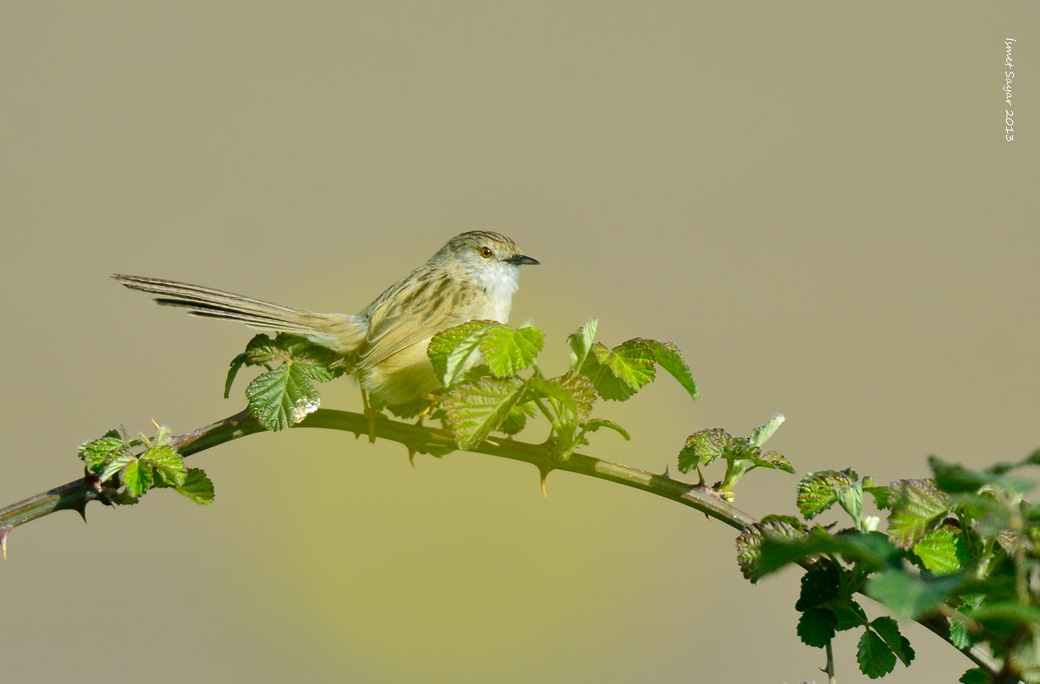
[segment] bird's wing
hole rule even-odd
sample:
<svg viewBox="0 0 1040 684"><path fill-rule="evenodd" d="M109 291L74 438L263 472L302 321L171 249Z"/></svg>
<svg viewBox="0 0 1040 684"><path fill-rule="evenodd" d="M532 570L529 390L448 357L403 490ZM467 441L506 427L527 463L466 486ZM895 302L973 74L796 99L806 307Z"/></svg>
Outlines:
<svg viewBox="0 0 1040 684"><path fill-rule="evenodd" d="M393 285L365 310L364 315L370 320L369 336L359 350L358 368L371 368L398 352L430 338L442 331L470 320L473 316L473 301L482 293L478 286L464 280L453 278L446 272L420 269Z"/></svg>

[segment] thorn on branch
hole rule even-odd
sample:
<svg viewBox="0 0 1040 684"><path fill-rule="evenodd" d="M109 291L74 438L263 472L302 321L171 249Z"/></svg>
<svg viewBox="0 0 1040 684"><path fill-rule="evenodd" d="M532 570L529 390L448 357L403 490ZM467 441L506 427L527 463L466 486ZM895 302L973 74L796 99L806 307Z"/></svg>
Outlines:
<svg viewBox="0 0 1040 684"><path fill-rule="evenodd" d="M7 557L7 538L13 527L8 526L6 527L0 528L0 550L2 550L2 554L5 561Z"/></svg>
<svg viewBox="0 0 1040 684"><path fill-rule="evenodd" d="M544 497L547 498L546 480L547 476L552 469L544 466L538 466L539 470L540 482L540 486Z"/></svg>

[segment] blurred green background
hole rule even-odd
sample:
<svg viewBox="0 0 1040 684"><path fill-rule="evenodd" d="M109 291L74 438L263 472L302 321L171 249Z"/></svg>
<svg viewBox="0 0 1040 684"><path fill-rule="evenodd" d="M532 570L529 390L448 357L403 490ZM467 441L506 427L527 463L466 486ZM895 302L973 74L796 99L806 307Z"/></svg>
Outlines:
<svg viewBox="0 0 1040 684"><path fill-rule="evenodd" d="M560 373L566 362L565 336L591 316L601 317L600 338L611 344L639 335L674 341L684 350L703 393L696 405L669 379L604 412L632 430L633 442L598 433L587 453L659 472L671 465L687 433L714 425L742 434L779 411L789 418L773 442L802 472L845 465L883 480L923 476L928 453L975 465L1021 457L1040 444L1037 253L1040 13L1035 3L671 3L0 2L0 195L4 378L1 505L78 477L75 446L122 422L134 434L155 420L183 433L241 409L243 382L229 401L220 397L227 364L251 332L157 308L107 278L114 271L189 280L315 310L355 312L459 231L490 228L509 235L544 265L524 271L512 322L532 319L547 332L546 371ZM0 667L6 680L149 681L563 682L822 681L823 654L795 637L795 573L748 586L736 571L731 529L682 507L632 490L563 473L550 476L545 500L532 467L464 453L409 464L401 446L307 431L249 438L196 457L216 481L217 502L205 510L169 492L151 495L135 508L57 514L14 531L0 574ZM886 682L953 681L969 664L921 629L908 628L919 662ZM737 504L752 515L792 511L796 477L760 470L739 487ZM1004 42L1016 37L1016 142L1004 142ZM349 381L322 388L326 406L358 409L360 400ZM836 642L840 680L857 683L854 635Z"/></svg>

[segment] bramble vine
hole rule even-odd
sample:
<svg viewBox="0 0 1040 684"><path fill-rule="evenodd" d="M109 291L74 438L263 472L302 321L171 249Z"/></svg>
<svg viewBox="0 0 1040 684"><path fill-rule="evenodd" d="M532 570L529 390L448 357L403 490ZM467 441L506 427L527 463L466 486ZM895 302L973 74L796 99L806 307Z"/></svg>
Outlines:
<svg viewBox="0 0 1040 684"><path fill-rule="evenodd" d="M880 484L849 469L812 472L800 480L795 504L801 516L771 515L757 521L733 506L733 491L746 474L759 467L795 473L786 456L762 448L784 421L780 414L742 438L715 427L693 433L679 451L676 463L680 473L698 472L699 482L689 483L581 454L593 434L606 428L629 440L626 428L594 414L598 400L626 401L666 371L696 400L697 386L681 352L671 343L636 337L610 348L596 340L597 322L593 319L567 338L571 359L566 373L547 378L536 361L544 346L544 333L530 325L517 328L489 321L472 321L439 333L432 340L427 353L443 388L426 398L399 406L374 405L366 415L321 408L317 386L350 372L343 357L291 334L257 335L231 363L225 386L226 397L243 367L264 369L246 388L246 410L188 434L176 435L157 425L155 435L132 438L118 428L79 446L85 477L0 510L0 544L6 557L8 536L15 527L62 509L84 511L93 499L112 506L135 504L152 489L172 489L202 505L214 501L213 484L202 469L185 466L184 458L227 441L262 432L311 427L342 430L400 442L410 452L442 456L459 449L533 463L543 479L553 470L569 471L637 488L697 509L738 529L737 560L743 575L753 583L792 564L803 568L796 631L807 646L826 649L828 673L835 682L831 643L840 631L859 631L857 659L861 672L874 679L914 660L915 652L892 616L869 617L857 598L865 594L899 618L919 621L973 661L961 683L1040 681L1040 507L1024 500L1036 483L1020 475L1023 469L1040 464L1040 450L1021 461L975 470L931 458L932 478ZM540 417L549 423L548 437L538 444L513 439ZM851 520L844 528L809 523L836 506ZM706 485L701 472L721 458L727 465L720 481ZM411 424L374 414L378 409L419 422ZM871 500L879 515L864 512Z"/></svg>

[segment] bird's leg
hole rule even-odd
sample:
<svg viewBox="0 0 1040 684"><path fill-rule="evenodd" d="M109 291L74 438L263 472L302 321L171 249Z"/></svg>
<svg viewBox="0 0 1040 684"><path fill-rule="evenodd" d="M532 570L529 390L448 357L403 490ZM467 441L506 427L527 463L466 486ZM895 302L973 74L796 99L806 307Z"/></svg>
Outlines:
<svg viewBox="0 0 1040 684"><path fill-rule="evenodd" d="M382 414L379 411L372 409L369 404L367 394L365 390L361 387L361 392L364 410L363 411L368 423L368 435L370 443L375 443L375 427L377 418Z"/></svg>
<svg viewBox="0 0 1040 684"><path fill-rule="evenodd" d="M415 426L422 426L425 418L432 410L433 405L431 402L427 407L422 410L418 416Z"/></svg>

